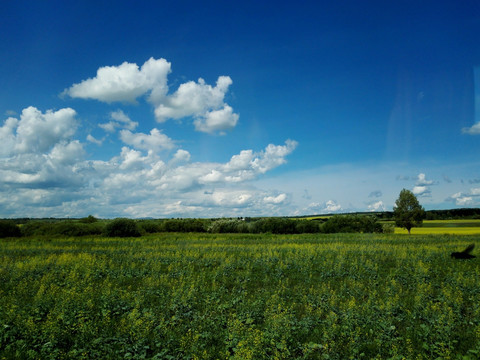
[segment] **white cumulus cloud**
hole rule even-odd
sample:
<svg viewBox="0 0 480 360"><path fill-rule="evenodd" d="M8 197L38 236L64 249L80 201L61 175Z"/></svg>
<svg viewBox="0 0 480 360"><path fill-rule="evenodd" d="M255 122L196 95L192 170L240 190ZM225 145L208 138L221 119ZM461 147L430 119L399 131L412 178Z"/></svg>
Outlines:
<svg viewBox="0 0 480 360"><path fill-rule="evenodd" d="M103 141L103 140L96 139L95 137L90 134L88 134L86 139L88 140L86 141L93 143L97 145L102 145Z"/></svg>
<svg viewBox="0 0 480 360"><path fill-rule="evenodd" d="M304 210L305 213L310 214L326 214L337 213L341 211L342 211L342 206L339 204L334 200L329 200L323 203L313 202L308 205Z"/></svg>
<svg viewBox="0 0 480 360"><path fill-rule="evenodd" d="M172 161L174 163L186 162L190 161L191 156L189 152L185 150L181 149L179 149L174 155Z"/></svg>
<svg viewBox="0 0 480 360"><path fill-rule="evenodd" d="M471 188L469 192L468 193L458 192L452 195L445 200L447 201L456 202L454 203L458 206L476 206L480 204L479 200L478 202L478 197L480 197L480 188Z"/></svg>
<svg viewBox="0 0 480 360"><path fill-rule="evenodd" d="M379 201L372 203L368 205L368 210L371 211L385 211L386 209L385 205L384 205L383 201Z"/></svg>
<svg viewBox="0 0 480 360"><path fill-rule="evenodd" d="M233 214L245 215L245 207L251 215L278 214L285 210L291 198L285 191L257 189L252 181L284 163L298 145L295 140L286 140L284 144L270 144L260 150L244 149L235 154L226 162L191 162L192 155L187 150L178 148L181 141L171 139L159 129L137 131L139 123L131 119L124 110L117 109L108 113L108 119L97 126L110 133L118 133L119 141L105 141L110 135L105 133L102 138L96 137L77 120L77 112L70 108L43 111L31 106L24 109L18 117L13 112L0 126L0 213L4 216L84 216L89 213L102 217L131 216L164 216L170 214L178 216L221 216ZM196 130L212 134L222 134L238 125L239 116L224 100L233 80L227 76L219 76L214 86L201 79L181 84L175 92L169 95L167 81L171 65L164 59L156 60L151 58L141 66L126 62L120 65L99 68L95 76L71 86L63 93L73 98L92 99L104 102L135 102L143 95L154 108L157 121L190 117ZM117 155L104 159L87 159L83 144L78 138L78 129L82 137L88 142L107 149L102 156L110 152L113 146L117 145Z"/></svg>
<svg viewBox="0 0 480 360"><path fill-rule="evenodd" d="M426 176L424 173L420 173L417 178L416 186L425 186L434 184L434 181L432 180L428 180L427 181Z"/></svg>
<svg viewBox="0 0 480 360"><path fill-rule="evenodd" d="M470 191L471 195L474 196L480 196L480 188L472 188Z"/></svg>
<svg viewBox="0 0 480 360"><path fill-rule="evenodd" d="M130 145L138 149L150 151L157 153L162 150L166 150L174 148L174 144L173 140L159 130L155 128L150 131L150 134L138 133L133 133L128 130L120 130L120 138L125 144Z"/></svg>
<svg viewBox="0 0 480 360"><path fill-rule="evenodd" d="M239 118L238 114L233 113L233 109L229 106L225 105L222 109L206 112L204 116L197 117L194 121L195 128L199 131L209 133L213 133L218 131L222 134L225 134L225 131L234 128L237 124Z"/></svg>
<svg viewBox="0 0 480 360"><path fill-rule="evenodd" d="M90 78L72 86L64 91L64 93L74 98L93 99L108 103L113 102L135 102L138 97L150 91L150 101L157 102L165 96L168 91L167 81L167 77L171 70L171 64L164 59L157 59L150 58L140 69L137 64L125 62L118 66L106 66L98 69L96 77Z"/></svg>
<svg viewBox="0 0 480 360"><path fill-rule="evenodd" d="M75 132L77 128L77 121L75 120L76 112L70 108L61 109L57 111L49 110L45 113L43 113L35 107L28 107L22 111L20 119L8 118L0 129L0 133L2 140L0 143L0 154L5 156L13 154L21 153L44 152L50 149L58 142L68 140Z"/></svg>
<svg viewBox="0 0 480 360"><path fill-rule="evenodd" d="M479 122L470 127L466 127L462 129L462 133L472 135L480 135L480 122Z"/></svg>
<svg viewBox="0 0 480 360"><path fill-rule="evenodd" d="M414 195L419 196L426 196L430 194L430 191L427 186L414 186L413 190L412 191Z"/></svg>
<svg viewBox="0 0 480 360"><path fill-rule="evenodd" d="M279 204L284 202L287 198L287 194L283 193L276 196L268 196L263 199L265 203L274 204Z"/></svg>
<svg viewBox="0 0 480 360"><path fill-rule="evenodd" d="M328 200L325 204L325 206L324 211L328 213L334 213L339 211L342 210L342 206L334 201L332 200Z"/></svg>
<svg viewBox="0 0 480 360"><path fill-rule="evenodd" d="M175 119L191 116L201 116L211 109L217 109L222 107L225 94L232 83L231 77L225 76L220 76L215 87L208 85L201 77L197 82L191 81L180 85L177 91L164 100L156 106L155 113L158 122L162 122L170 118Z"/></svg>
<svg viewBox="0 0 480 360"><path fill-rule="evenodd" d="M138 122L132 121L122 110L118 110L110 113L110 117L112 120L107 123L104 123L97 125L101 128L107 132L115 132L117 128L121 128L130 130L134 130L138 126Z"/></svg>
<svg viewBox="0 0 480 360"><path fill-rule="evenodd" d="M135 103L138 97L149 93L148 100L153 106L156 119L159 123L170 119L193 118L195 130L212 134L218 132L222 134L238 125L239 115L223 100L233 80L228 76L219 76L215 86L209 85L201 77L197 82L191 81L181 84L173 94L168 95L168 75L171 70L171 64L164 59L158 59L151 58L139 68L138 64L125 62L118 66L107 66L99 68L95 77L83 81L68 88L62 93L74 98L94 99L104 102L126 102ZM98 125L108 132L114 132L117 127L122 127L133 131L137 124L132 122L122 113L112 113L113 121Z"/></svg>

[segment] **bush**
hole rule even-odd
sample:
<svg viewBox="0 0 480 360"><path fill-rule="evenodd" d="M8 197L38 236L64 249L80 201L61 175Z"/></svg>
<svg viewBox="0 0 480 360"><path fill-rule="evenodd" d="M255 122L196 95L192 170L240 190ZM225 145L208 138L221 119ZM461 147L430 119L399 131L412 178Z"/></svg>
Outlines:
<svg viewBox="0 0 480 360"><path fill-rule="evenodd" d="M21 231L24 236L76 236L101 235L104 231L104 226L103 222L87 223L72 221L59 221L55 222L34 220L28 222L22 226Z"/></svg>
<svg viewBox="0 0 480 360"><path fill-rule="evenodd" d="M89 216L85 218L81 218L79 221L83 223L94 223L98 221L99 220L95 217L91 215L89 215Z"/></svg>
<svg viewBox="0 0 480 360"><path fill-rule="evenodd" d="M350 215L334 215L327 220L321 227L321 231L324 233L380 233L384 231L380 223L378 223L376 217L372 216Z"/></svg>
<svg viewBox="0 0 480 360"><path fill-rule="evenodd" d="M249 226L245 221L237 220L223 219L215 221L210 225L208 231L212 233L249 233Z"/></svg>
<svg viewBox="0 0 480 360"><path fill-rule="evenodd" d="M111 237L137 237L141 236L138 225L135 221L131 219L122 218L118 218L113 220L106 225L105 232L106 236Z"/></svg>
<svg viewBox="0 0 480 360"><path fill-rule="evenodd" d="M23 236L37 236L52 235L52 228L53 224L50 222L34 220L31 220L22 226L21 231Z"/></svg>
<svg viewBox="0 0 480 360"><path fill-rule="evenodd" d="M382 225L383 231L383 233L388 234L393 234L395 231L395 225L390 223L387 223Z"/></svg>
<svg viewBox="0 0 480 360"><path fill-rule="evenodd" d="M169 219L162 222L162 230L168 232L206 232L210 221L205 220L195 219Z"/></svg>
<svg viewBox="0 0 480 360"><path fill-rule="evenodd" d="M104 230L100 223L84 223L69 221L64 221L53 224L51 231L52 231L52 235L57 235L70 236L74 237L77 236L98 235L102 234Z"/></svg>
<svg viewBox="0 0 480 360"><path fill-rule="evenodd" d="M307 220L297 220L296 223L296 229L297 233L316 233L320 232L320 227L318 222L317 221Z"/></svg>
<svg viewBox="0 0 480 360"><path fill-rule="evenodd" d="M146 220L138 222L138 225L141 230L146 233L156 233L160 232L164 229L163 228L159 222L154 220Z"/></svg>
<svg viewBox="0 0 480 360"><path fill-rule="evenodd" d="M21 233L20 228L16 225L14 221L10 220L0 220L0 238L11 237L20 237Z"/></svg>
<svg viewBox="0 0 480 360"><path fill-rule="evenodd" d="M296 220L289 219L285 218L262 218L252 224L252 229L251 227L253 233L261 233L284 234L293 234L297 233L296 224Z"/></svg>

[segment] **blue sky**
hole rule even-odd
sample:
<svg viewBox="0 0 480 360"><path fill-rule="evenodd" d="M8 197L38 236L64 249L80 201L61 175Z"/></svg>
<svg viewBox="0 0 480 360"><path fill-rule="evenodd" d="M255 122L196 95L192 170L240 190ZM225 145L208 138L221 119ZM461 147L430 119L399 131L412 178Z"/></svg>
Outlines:
<svg viewBox="0 0 480 360"><path fill-rule="evenodd" d="M75 1L6 1L1 3L0 44L0 140L0 217L82 217L90 214L101 217L201 217L291 215L362 211L391 210L402 188L413 190L426 210L480 206L480 5L479 1L377 1L299 2L207 1L116 1Z"/></svg>

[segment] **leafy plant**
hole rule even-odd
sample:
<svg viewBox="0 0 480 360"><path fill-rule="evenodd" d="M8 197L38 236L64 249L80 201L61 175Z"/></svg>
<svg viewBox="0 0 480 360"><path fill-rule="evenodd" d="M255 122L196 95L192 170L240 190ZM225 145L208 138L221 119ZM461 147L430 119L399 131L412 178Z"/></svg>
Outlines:
<svg viewBox="0 0 480 360"><path fill-rule="evenodd" d="M403 189L400 193L398 198L395 203L394 210L394 216L396 225L403 228L407 229L409 234L412 227L421 226L424 218L425 218L425 211L418 201L415 195L409 190Z"/></svg>
<svg viewBox="0 0 480 360"><path fill-rule="evenodd" d="M118 218L113 220L106 225L105 232L106 236L111 237L137 237L141 236L139 228L134 220L125 218Z"/></svg>
<svg viewBox="0 0 480 360"><path fill-rule="evenodd" d="M14 221L10 220L0 220L0 238L11 237L17 237L21 236L21 232L19 227L18 227Z"/></svg>

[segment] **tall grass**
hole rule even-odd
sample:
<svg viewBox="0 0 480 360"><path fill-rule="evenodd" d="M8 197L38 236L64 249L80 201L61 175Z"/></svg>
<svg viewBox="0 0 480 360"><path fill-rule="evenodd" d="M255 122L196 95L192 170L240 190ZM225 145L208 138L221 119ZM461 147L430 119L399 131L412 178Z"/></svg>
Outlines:
<svg viewBox="0 0 480 360"><path fill-rule="evenodd" d="M460 250L475 239L467 236L417 236L350 234L338 235L260 235L182 234L171 233L138 238L70 238L39 241L31 238L0 241L0 358L38 359L96 358L175 359L353 359L365 358L392 359L477 359L480 355L480 260L456 261L449 257L450 252Z"/></svg>

